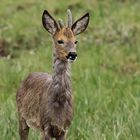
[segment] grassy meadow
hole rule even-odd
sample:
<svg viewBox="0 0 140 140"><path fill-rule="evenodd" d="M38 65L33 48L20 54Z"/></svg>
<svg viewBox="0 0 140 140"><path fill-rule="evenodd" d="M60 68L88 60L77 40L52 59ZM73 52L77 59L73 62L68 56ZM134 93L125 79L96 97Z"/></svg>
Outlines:
<svg viewBox="0 0 140 140"><path fill-rule="evenodd" d="M15 95L20 83L30 72L40 71L52 73L52 40L49 34L45 30L42 25L41 20L42 12L46 9L57 19L61 18L66 21L66 11L69 7L73 13L74 19L78 18L88 11L90 14L90 23L86 32L78 36L78 45L77 50L78 54L78 58L76 62L72 64L72 80L75 102L75 115L68 134L68 140L140 140L140 12L140 0L134 0L73 0L67 1L49 0L1 0L0 5L0 87L0 140L18 140L18 122ZM29 140L39 140L40 136L38 132L30 130Z"/></svg>

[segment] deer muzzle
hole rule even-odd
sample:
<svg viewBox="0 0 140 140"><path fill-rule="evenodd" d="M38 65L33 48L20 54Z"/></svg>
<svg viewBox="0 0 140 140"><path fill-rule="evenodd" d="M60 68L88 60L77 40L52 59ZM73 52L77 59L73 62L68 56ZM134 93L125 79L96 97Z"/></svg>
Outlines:
<svg viewBox="0 0 140 140"><path fill-rule="evenodd" d="M67 56L68 61L72 62L76 60L77 56L77 53L75 52L69 52Z"/></svg>

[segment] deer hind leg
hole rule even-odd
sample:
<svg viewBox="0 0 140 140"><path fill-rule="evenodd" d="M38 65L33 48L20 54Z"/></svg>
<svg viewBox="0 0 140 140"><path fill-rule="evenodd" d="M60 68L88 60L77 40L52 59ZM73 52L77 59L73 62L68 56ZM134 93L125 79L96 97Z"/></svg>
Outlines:
<svg viewBox="0 0 140 140"><path fill-rule="evenodd" d="M19 130L20 140L28 140L29 128L27 124L25 119L21 117L19 117Z"/></svg>

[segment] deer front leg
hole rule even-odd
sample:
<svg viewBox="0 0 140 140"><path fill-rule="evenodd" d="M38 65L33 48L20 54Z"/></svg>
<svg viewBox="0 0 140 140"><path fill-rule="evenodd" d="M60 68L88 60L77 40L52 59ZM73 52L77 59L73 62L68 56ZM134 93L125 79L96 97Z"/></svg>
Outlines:
<svg viewBox="0 0 140 140"><path fill-rule="evenodd" d="M56 140L66 140L66 138L67 132L64 133L58 137L56 137Z"/></svg>
<svg viewBox="0 0 140 140"><path fill-rule="evenodd" d="M46 127L42 133L42 140L51 140L52 138L50 132L50 128L48 126L47 129Z"/></svg>

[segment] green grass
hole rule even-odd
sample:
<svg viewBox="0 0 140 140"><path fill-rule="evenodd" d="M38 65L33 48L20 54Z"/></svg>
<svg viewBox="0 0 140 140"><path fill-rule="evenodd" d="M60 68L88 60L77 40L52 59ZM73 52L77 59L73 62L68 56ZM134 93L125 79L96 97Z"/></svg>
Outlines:
<svg viewBox="0 0 140 140"><path fill-rule="evenodd" d="M41 22L41 16L44 9L48 9L55 18L59 18L66 19L66 10L69 6L73 13L75 19L79 17L86 12L89 11L91 16L88 30L83 34L78 36L79 43L77 48L78 54L78 59L72 66L72 79L75 101L75 113L73 121L68 134L68 140L139 140L140 136L140 55L140 18L139 9L140 1L124 0L114 1L116 0L100 1L94 0L90 1L72 0L67 2L63 0L59 2L55 0L50 1L48 0L41 1L33 0L27 1L29 0L8 0L10 1L1 0L0 5L0 44L3 40L7 44L3 46L9 54L7 57L0 57L0 140L15 140L19 139L18 132L18 121L15 98L16 92L21 80L31 72L38 71L46 71L50 73L52 70L52 45L51 38L43 28ZM39 140L39 133L31 130L30 133L30 140Z"/></svg>

